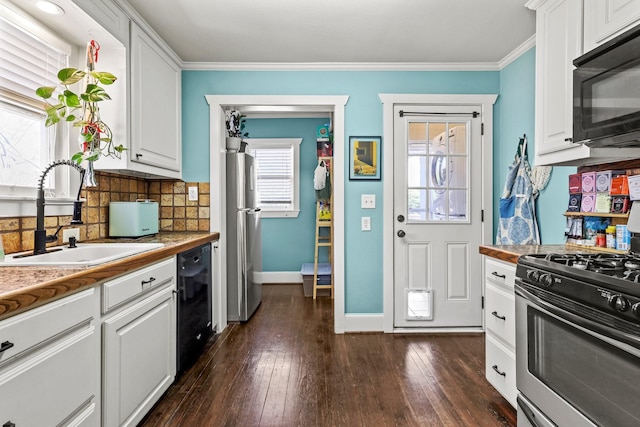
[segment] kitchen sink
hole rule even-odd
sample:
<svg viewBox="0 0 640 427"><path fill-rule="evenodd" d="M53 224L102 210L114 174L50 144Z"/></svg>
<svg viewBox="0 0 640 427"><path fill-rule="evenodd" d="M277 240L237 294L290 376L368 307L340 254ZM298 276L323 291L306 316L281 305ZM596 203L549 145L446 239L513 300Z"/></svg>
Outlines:
<svg viewBox="0 0 640 427"><path fill-rule="evenodd" d="M165 246L160 243L79 243L74 249L67 246L60 246L47 248L48 252L44 254L21 256L30 254L27 253L7 255L4 261L0 262L0 266L91 266L106 263L118 259Z"/></svg>

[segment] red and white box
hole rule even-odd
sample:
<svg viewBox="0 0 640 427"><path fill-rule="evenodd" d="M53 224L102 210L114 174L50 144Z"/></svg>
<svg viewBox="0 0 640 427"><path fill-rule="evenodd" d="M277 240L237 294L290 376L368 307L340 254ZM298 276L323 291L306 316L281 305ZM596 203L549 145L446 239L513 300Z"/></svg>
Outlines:
<svg viewBox="0 0 640 427"><path fill-rule="evenodd" d="M569 175L569 194L580 194L582 193L582 189L581 174L579 173L575 173L577 174L573 174Z"/></svg>
<svg viewBox="0 0 640 427"><path fill-rule="evenodd" d="M584 193L582 194L581 205L581 212L593 212L595 211L596 199L596 193Z"/></svg>
<svg viewBox="0 0 640 427"><path fill-rule="evenodd" d="M621 176L614 177L611 179L610 194L611 196L618 195L629 195L629 189L628 178L625 174Z"/></svg>
<svg viewBox="0 0 640 427"><path fill-rule="evenodd" d="M582 193L592 193L596 192L596 185L595 187L596 179L596 172L586 172L582 173L582 177L581 181L582 187Z"/></svg>

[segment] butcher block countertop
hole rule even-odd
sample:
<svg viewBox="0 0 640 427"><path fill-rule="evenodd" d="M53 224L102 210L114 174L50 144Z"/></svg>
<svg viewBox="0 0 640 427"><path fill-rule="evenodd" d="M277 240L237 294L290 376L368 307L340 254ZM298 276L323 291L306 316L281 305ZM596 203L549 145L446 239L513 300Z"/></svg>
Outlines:
<svg viewBox="0 0 640 427"><path fill-rule="evenodd" d="M591 250L585 247L571 247L560 244L558 245L480 245L479 250L480 254L485 255L505 261L513 263L517 263L519 257L523 255L536 254L550 254L548 253L564 254L582 252L582 253L587 252L591 253L598 252L597 250Z"/></svg>
<svg viewBox="0 0 640 427"><path fill-rule="evenodd" d="M144 252L103 264L89 267L13 266L0 266L0 320L11 316L67 295L86 289L103 281L160 260L170 257L208 242L217 241L219 237L219 232L167 232L152 236L134 239L104 239L90 242L119 243L163 243L164 247Z"/></svg>

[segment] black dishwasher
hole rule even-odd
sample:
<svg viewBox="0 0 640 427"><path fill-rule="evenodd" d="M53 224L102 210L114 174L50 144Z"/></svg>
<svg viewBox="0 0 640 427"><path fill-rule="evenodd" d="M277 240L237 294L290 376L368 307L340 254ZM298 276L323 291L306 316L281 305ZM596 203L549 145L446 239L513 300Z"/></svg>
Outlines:
<svg viewBox="0 0 640 427"><path fill-rule="evenodd" d="M211 257L211 244L208 243L195 248L178 254L177 259L177 275L178 279L177 288L177 373L179 374L187 370L199 357L205 345L213 333L212 328L212 280Z"/></svg>

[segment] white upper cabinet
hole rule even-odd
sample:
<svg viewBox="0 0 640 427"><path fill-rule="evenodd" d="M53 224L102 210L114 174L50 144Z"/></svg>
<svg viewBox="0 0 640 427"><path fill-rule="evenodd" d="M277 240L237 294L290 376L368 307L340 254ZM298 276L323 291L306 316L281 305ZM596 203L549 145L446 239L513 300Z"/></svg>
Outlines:
<svg viewBox="0 0 640 427"><path fill-rule="evenodd" d="M166 169L180 174L181 169L180 89L181 83L181 71L177 64L169 57L155 41L136 25L132 23L131 30L131 103L132 109L131 120L131 150L130 157L132 161Z"/></svg>
<svg viewBox="0 0 640 427"><path fill-rule="evenodd" d="M536 7L536 90L535 126L536 130L535 149L535 165L561 163L590 157L589 147L572 144L573 126L572 98L573 60L582 53L582 28L581 24L582 6L581 0L554 0L545 2L529 2L526 7Z"/></svg>
<svg viewBox="0 0 640 427"><path fill-rule="evenodd" d="M640 19L640 0L584 0L584 51L587 52L636 25Z"/></svg>
<svg viewBox="0 0 640 427"><path fill-rule="evenodd" d="M75 3L112 35L124 45L127 46L129 42L129 17L111 0L71 0Z"/></svg>
<svg viewBox="0 0 640 427"><path fill-rule="evenodd" d="M110 33L98 40L102 47L97 68L102 71L109 71L119 77L115 84L107 88L111 101L103 103L100 107L101 118L111 127L114 144L123 144L126 149L120 158L101 157L94 165L95 169L106 171L152 178L181 178L181 72L179 60L134 11L122 3L123 9L111 0L72 0Z"/></svg>
<svg viewBox="0 0 640 427"><path fill-rule="evenodd" d="M603 148L591 148L573 142L573 60L584 53L583 44L586 21L583 27L583 0L530 0L525 6L536 11L536 42L535 143L535 165L570 165L577 166L593 164L599 164L640 157L640 150L629 148L614 150ZM604 14L603 4L640 3L640 0L626 1L585 0L585 4L593 3L590 7L597 9L598 16ZM585 10L585 20L589 14Z"/></svg>

